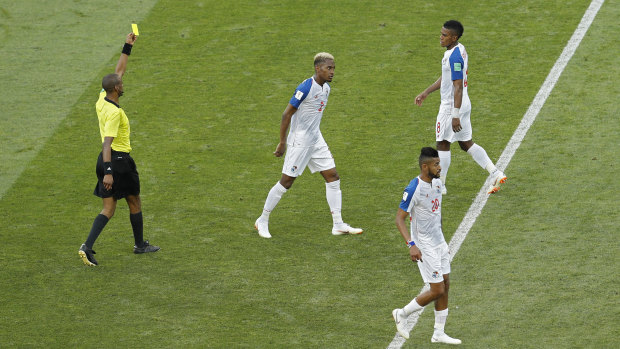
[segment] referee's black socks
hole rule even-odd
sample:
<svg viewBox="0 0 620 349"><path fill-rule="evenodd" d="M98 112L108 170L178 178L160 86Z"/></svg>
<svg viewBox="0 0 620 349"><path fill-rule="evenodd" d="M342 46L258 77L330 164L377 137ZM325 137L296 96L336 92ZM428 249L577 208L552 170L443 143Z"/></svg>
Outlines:
<svg viewBox="0 0 620 349"><path fill-rule="evenodd" d="M132 227L134 236L135 244L136 247L142 247L143 243L143 216L141 210L139 213L131 214L130 215L130 220Z"/></svg>
<svg viewBox="0 0 620 349"><path fill-rule="evenodd" d="M95 219L91 228L91 230L85 244L91 250L94 244L94 243L109 220L105 215L101 214L99 214Z"/></svg>

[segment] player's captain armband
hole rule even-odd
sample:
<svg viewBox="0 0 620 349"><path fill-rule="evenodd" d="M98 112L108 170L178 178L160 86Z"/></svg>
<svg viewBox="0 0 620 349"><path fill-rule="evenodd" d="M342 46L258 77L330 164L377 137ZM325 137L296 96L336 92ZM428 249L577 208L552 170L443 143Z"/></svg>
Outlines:
<svg viewBox="0 0 620 349"><path fill-rule="evenodd" d="M462 64L459 62L455 62L454 65L454 71L462 71Z"/></svg>
<svg viewBox="0 0 620 349"><path fill-rule="evenodd" d="M295 95L295 97L297 100L301 100L302 96L303 98L304 93L302 91L298 90L297 91Z"/></svg>

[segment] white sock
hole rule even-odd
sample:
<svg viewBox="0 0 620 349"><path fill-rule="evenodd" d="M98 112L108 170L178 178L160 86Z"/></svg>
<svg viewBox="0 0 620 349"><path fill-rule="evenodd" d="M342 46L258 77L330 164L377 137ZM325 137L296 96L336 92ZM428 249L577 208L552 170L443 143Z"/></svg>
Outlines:
<svg viewBox="0 0 620 349"><path fill-rule="evenodd" d="M495 166L488 156L485 150L481 146L474 144L469 148L468 152L472 157L479 165L481 167L487 170L491 174L497 170Z"/></svg>
<svg viewBox="0 0 620 349"><path fill-rule="evenodd" d="M435 319L434 330L435 334L442 334L444 333L445 325L447 319L448 313L448 309L446 308L447 309L440 311L436 311L435 309Z"/></svg>
<svg viewBox="0 0 620 349"><path fill-rule="evenodd" d="M451 160L451 152L449 151L438 151L439 156L440 160L441 171L440 174L440 180L441 178L443 184L445 185L446 181L446 177L450 166Z"/></svg>
<svg viewBox="0 0 620 349"><path fill-rule="evenodd" d="M287 189L283 187L279 181L278 181L270 190L266 200L264 206L263 212L260 218L265 221L268 221L271 212L279 202L283 194L286 193Z"/></svg>
<svg viewBox="0 0 620 349"><path fill-rule="evenodd" d="M407 316L416 311L423 309L423 307L418 304L415 298L410 302L410 303L403 308L404 311Z"/></svg>
<svg viewBox="0 0 620 349"><path fill-rule="evenodd" d="M327 200L332 216L334 225L338 224L343 223L342 216L341 217L342 197L340 187L340 179L332 182L326 182L326 196Z"/></svg>

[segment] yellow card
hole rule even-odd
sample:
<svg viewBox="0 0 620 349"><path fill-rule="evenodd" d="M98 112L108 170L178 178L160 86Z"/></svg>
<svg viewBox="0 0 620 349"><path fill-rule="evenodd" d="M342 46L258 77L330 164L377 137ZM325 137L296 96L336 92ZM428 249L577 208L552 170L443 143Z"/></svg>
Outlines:
<svg viewBox="0 0 620 349"><path fill-rule="evenodd" d="M139 33L137 24L132 24L132 32L137 36L139 36Z"/></svg>

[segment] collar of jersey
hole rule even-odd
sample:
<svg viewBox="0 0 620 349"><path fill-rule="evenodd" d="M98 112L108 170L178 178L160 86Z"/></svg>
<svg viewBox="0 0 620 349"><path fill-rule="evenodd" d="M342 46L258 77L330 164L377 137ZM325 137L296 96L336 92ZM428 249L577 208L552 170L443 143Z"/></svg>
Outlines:
<svg viewBox="0 0 620 349"><path fill-rule="evenodd" d="M118 108L120 108L120 106L118 104L111 100L106 97L104 97L104 100L114 105Z"/></svg>
<svg viewBox="0 0 620 349"><path fill-rule="evenodd" d="M329 85L327 81L322 85L318 84L314 78L314 76L311 77L311 78L313 82L313 84L315 84L320 87L322 91L325 91L325 86L327 83L328 87Z"/></svg>
<svg viewBox="0 0 620 349"><path fill-rule="evenodd" d="M432 178L430 183L426 182L419 177L421 176L418 176L419 180L419 184L422 184L426 186L431 186L432 188L432 183L433 179Z"/></svg>

